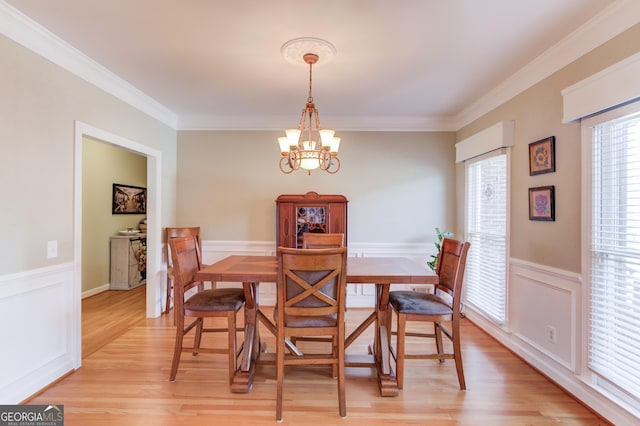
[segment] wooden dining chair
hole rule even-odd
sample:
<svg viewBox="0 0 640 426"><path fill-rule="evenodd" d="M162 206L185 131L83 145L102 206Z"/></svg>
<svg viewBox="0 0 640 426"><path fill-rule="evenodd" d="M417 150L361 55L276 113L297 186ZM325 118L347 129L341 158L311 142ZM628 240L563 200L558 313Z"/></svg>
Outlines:
<svg viewBox="0 0 640 426"><path fill-rule="evenodd" d="M202 255L202 244L200 234L200 227L167 227L165 230L165 241L167 242L172 238L192 236L195 236L197 240L199 253L200 253L200 259ZM169 245L166 243L167 273L165 305L164 314L168 314L172 306L173 294L173 273L171 255ZM215 283L212 283L212 288L215 288Z"/></svg>
<svg viewBox="0 0 640 426"><path fill-rule="evenodd" d="M316 249L339 248L344 247L344 233L317 233L305 232L303 235L303 249ZM302 337L292 337L291 341L295 344L297 340L326 341L330 340L326 338Z"/></svg>
<svg viewBox="0 0 640 426"><path fill-rule="evenodd" d="M302 234L303 238L303 248L313 248L317 249L324 248L338 248L344 246L344 233L322 233L306 232Z"/></svg>
<svg viewBox="0 0 640 426"><path fill-rule="evenodd" d="M405 370L405 359L437 359L442 363L447 359L454 359L460 387L463 391L466 387L463 369L460 339L461 299L465 266L470 243L447 238L442 240L436 271L438 282L434 287L434 293L427 293L412 291L390 291L389 296L389 304L391 308L397 315L397 333L396 348L391 350L392 355L396 362L398 388L402 390ZM408 355L405 351L406 336L435 339L437 353L423 354L412 353ZM434 324L433 333L421 332L406 332L406 321L430 322ZM442 333L452 341L453 350L445 353L442 340ZM387 330L391 330L391 314ZM450 322L450 328L445 327L444 322Z"/></svg>
<svg viewBox="0 0 640 426"><path fill-rule="evenodd" d="M290 365L322 365L337 366L339 413L342 418L346 417L345 379L344 374L345 350L345 313L347 248L325 249L301 249L278 247L277 305L276 310L276 360L277 394L276 421L282 421L284 367ZM312 353L296 354L288 352L285 347L285 342L290 336L328 336L336 343L325 353Z"/></svg>
<svg viewBox="0 0 640 426"><path fill-rule="evenodd" d="M174 352L170 375L170 381L175 381L182 352L191 352L194 357L201 353L227 354L228 358L229 380L230 384L237 369L237 360L243 349L237 347L237 313L245 304L244 292L242 288L204 289L204 282L194 280L194 275L201 267L200 253L196 236L170 238L168 242L173 262L174 294L174 316L176 324L176 335ZM202 333L214 333L227 333L227 348L201 348ZM210 317L223 317L227 319L227 328L205 328L204 319ZM192 347L185 346L183 342L186 335L194 329L194 342Z"/></svg>

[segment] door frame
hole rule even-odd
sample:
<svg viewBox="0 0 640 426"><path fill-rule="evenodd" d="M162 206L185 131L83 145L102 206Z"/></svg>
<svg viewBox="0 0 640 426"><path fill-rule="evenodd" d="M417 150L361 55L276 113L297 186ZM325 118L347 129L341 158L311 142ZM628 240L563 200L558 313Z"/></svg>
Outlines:
<svg viewBox="0 0 640 426"><path fill-rule="evenodd" d="M82 181L83 167L82 154L84 137L90 137L146 157L147 161L147 254L146 297L146 317L151 318L158 317L161 313L162 256L161 247L161 173L162 153L157 150L79 121L74 122L74 223L73 294L72 324L73 358L74 369L80 367L82 358L81 302L82 288Z"/></svg>

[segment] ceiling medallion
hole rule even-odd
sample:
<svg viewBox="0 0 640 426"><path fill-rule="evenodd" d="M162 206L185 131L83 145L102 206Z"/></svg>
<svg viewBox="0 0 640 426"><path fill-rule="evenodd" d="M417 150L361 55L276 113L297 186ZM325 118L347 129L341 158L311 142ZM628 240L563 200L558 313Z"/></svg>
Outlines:
<svg viewBox="0 0 640 426"><path fill-rule="evenodd" d="M304 54L311 53L316 55L322 59L321 64L323 65L331 62L336 53L336 49L334 45L329 42L322 39L310 37L301 37L287 41L281 48L281 53L288 62L293 64L306 66L308 64L304 59Z"/></svg>

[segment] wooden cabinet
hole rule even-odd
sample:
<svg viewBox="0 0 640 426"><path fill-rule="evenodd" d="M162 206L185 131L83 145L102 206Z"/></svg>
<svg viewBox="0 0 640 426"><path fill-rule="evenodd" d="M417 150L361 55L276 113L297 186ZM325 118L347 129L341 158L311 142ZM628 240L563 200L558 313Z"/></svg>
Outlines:
<svg viewBox="0 0 640 426"><path fill-rule="evenodd" d="M303 195L286 194L279 196L276 200L277 208L276 241L278 246L302 248L302 233L307 232L338 233L345 233L345 244L347 244L347 206L348 200L343 195L320 195L315 192L309 192Z"/></svg>
<svg viewBox="0 0 640 426"><path fill-rule="evenodd" d="M110 289L115 290L128 290L146 283L146 234L140 234L135 236L115 236L111 237L110 277Z"/></svg>

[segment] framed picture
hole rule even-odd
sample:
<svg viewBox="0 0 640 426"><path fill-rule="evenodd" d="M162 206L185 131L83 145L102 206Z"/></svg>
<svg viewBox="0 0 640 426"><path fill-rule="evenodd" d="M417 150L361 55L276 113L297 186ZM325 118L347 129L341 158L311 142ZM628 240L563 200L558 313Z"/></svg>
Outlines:
<svg viewBox="0 0 640 426"><path fill-rule="evenodd" d="M146 214L146 188L134 186L113 183L112 200L112 214Z"/></svg>
<svg viewBox="0 0 640 426"><path fill-rule="evenodd" d="M546 221L555 221L555 186L544 186L542 187L529 188L529 220Z"/></svg>
<svg viewBox="0 0 640 426"><path fill-rule="evenodd" d="M555 137L553 136L529 144L529 170L531 176L535 175L555 172Z"/></svg>

